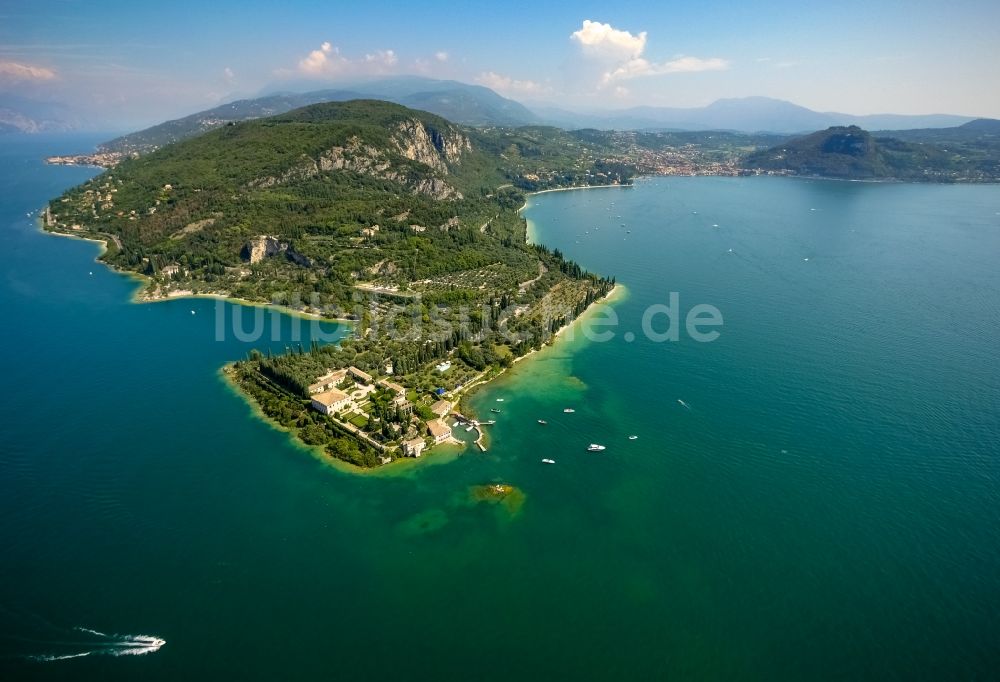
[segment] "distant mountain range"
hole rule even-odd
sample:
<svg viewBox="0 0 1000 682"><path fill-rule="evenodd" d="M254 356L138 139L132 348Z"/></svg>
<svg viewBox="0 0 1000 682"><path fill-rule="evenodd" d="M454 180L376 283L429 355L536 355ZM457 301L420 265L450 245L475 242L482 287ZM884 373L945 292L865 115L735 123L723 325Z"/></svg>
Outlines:
<svg viewBox="0 0 1000 682"><path fill-rule="evenodd" d="M55 103L41 102L9 93L4 93L0 98L0 133L19 133L64 132L72 130L80 124L78 117L74 116L67 106Z"/></svg>
<svg viewBox="0 0 1000 682"><path fill-rule="evenodd" d="M541 104L530 108L485 87L453 81L408 76L346 83L334 89L308 90L315 82L295 81L275 84L258 96L234 101L117 138L102 145L102 151L126 152L145 151L187 138L230 122L276 115L310 104L357 99L378 99L433 113L461 125L514 127L529 125L548 125L568 129L686 131L730 131L744 133L801 134L831 127L856 125L868 130L890 130L931 129L961 126L974 118L947 114L915 115L881 114L861 116L832 112L819 112L782 100L760 97L720 99L705 107L685 108L642 106L625 109L581 112ZM44 111L34 104L4 100L0 101L0 132L34 132L70 129L75 126L65 107L58 111L50 104Z"/></svg>
<svg viewBox="0 0 1000 682"><path fill-rule="evenodd" d="M871 130L954 127L971 121L973 117L943 114L921 115L879 114L861 116L831 112L819 112L782 100L763 97L720 99L705 107L679 108L642 106L626 109L583 114L555 108L536 107L534 111L548 123L567 128L589 127L603 129L729 130L741 132L763 132L792 134L808 132L829 127L855 125Z"/></svg>
<svg viewBox="0 0 1000 682"><path fill-rule="evenodd" d="M539 123L541 119L519 103L503 97L486 87L458 82L406 77L351 84L341 89L329 89L302 93L282 91L251 99L242 99L117 138L101 145L104 151L141 152L191 137L229 122L272 116L317 103L369 99L387 101L438 115L454 123L472 126L499 126L514 127ZM286 87L302 86L300 83L288 83Z"/></svg>

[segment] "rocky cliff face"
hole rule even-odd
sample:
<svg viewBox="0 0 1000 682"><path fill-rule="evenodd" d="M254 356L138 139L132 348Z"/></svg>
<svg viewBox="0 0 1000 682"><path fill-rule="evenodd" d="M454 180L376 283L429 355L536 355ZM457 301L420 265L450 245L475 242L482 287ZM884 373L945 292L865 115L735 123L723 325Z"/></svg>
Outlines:
<svg viewBox="0 0 1000 682"><path fill-rule="evenodd" d="M309 267L313 264L311 259L297 252L288 242L280 241L277 237L265 235L252 238L243 248L241 254L242 258L252 264L258 263L268 257L282 254L294 262L305 267Z"/></svg>
<svg viewBox="0 0 1000 682"><path fill-rule="evenodd" d="M442 132L436 129L429 129L416 119L412 119L399 124L393 139L400 154L407 158L424 164L444 174L448 174L448 164L456 164L460 162L462 153L472 148L468 138L460 133L453 131Z"/></svg>
<svg viewBox="0 0 1000 682"><path fill-rule="evenodd" d="M415 193L427 195L440 200L461 199L463 195L441 177L449 175L449 166L460 162L462 153L472 148L468 138L456 131L443 132L428 128L416 118L398 124L392 136L393 149L379 149L356 136L350 139L347 145L333 147L319 154L316 159L303 155L301 162L281 175L261 178L251 183L252 187L265 188L338 170L349 170L360 174L396 182L408 187ZM413 177L411 173L395 168L392 159L395 154L427 166L432 172L432 177Z"/></svg>

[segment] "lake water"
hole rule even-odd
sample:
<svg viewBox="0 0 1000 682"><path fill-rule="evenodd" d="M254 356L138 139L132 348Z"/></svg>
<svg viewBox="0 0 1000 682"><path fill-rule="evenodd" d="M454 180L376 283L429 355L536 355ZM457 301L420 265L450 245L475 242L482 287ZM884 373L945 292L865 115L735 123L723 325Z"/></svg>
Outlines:
<svg viewBox="0 0 1000 682"><path fill-rule="evenodd" d="M281 351L302 323L280 315L276 341L217 340L215 300L130 303L136 283L93 262L98 245L43 235L26 214L95 170L42 166L45 154L86 149L96 138L5 138L0 151L0 298L4 313L0 381L0 672L40 679L498 679L522 678L877 679L991 678L1000 666L1000 234L1000 187L845 183L772 178L679 178L644 180L632 188L553 193L533 197L527 210L536 239L627 286L614 308L620 321L610 342L589 342L579 334L520 364L472 401L482 415L501 407L487 453L444 454L379 475L353 475L324 464L265 424L219 379L218 368L255 347ZM642 332L642 313L669 300L676 291L682 315L699 303L714 306L724 318L717 341L653 341ZM477 504L469 487L502 481L520 488L522 505ZM127 656L140 634L167 641L155 654ZM255 309L224 306L222 313L250 320ZM584 451L590 441L608 446L602 454Z"/></svg>

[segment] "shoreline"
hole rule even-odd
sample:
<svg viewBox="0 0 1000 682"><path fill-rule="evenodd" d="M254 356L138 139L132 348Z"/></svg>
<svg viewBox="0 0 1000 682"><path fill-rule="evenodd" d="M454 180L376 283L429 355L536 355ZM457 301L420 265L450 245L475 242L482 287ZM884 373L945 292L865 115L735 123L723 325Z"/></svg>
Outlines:
<svg viewBox="0 0 1000 682"><path fill-rule="evenodd" d="M584 185L564 187L554 188L525 193L527 197L554 192L569 191L591 189L618 188L617 189L634 187L631 183L627 184L614 184L592 185ZM638 176L642 177L646 176Z"/></svg>
<svg viewBox="0 0 1000 682"><path fill-rule="evenodd" d="M294 430L285 427L268 417L253 398L240 389L230 375L231 362L226 362L219 368L217 375L231 392L235 393L251 410L253 416L286 435L297 449L308 451L315 459L342 472L357 475L370 475L406 473L429 461L435 464L445 463L463 455L469 445L452 437L449 441L432 446L423 458L398 457L391 463L371 468L361 467L331 457L323 449L301 442ZM130 297L130 303L143 304L190 298L205 298L219 300L236 305L267 309L293 317L339 324L356 324L356 320L325 317L314 313L265 302L255 302L219 293L198 293L188 290L178 290L178 294L152 297L147 294L152 278L138 272L122 270L99 259L108 249L108 239L87 235L80 235L47 229L40 215L35 221L40 233L92 242L100 245L100 251L93 261L139 284ZM561 341L574 340L576 328L607 305L620 301L628 292L624 284L616 283L605 295L595 300L579 315L560 327L540 349L534 349L514 359L509 367L503 368L488 378L478 378L452 394L455 406L466 416L474 414L462 401L505 375L522 361L558 346ZM590 185L550 189L527 194L519 213L528 207L531 196L552 192L602 188L624 188L633 185ZM478 430L479 436L473 446L479 446L481 452L486 452L490 437L481 426ZM532 221L526 218L526 242L531 243Z"/></svg>
<svg viewBox="0 0 1000 682"><path fill-rule="evenodd" d="M389 477L410 475L417 467L427 464L445 464L461 456L465 447L464 443L456 441L461 447L460 449L451 441L440 444L448 448L436 452L437 457L424 456L419 458L399 457L387 464L369 468L358 466L331 456L320 446L312 446L305 443L299 438L292 428L285 427L265 414L258 403L235 383L230 373L233 362L227 362L218 369L216 376L231 394L237 397L250 410L252 418L283 434L295 449L307 453L320 464L333 469L342 474L357 476L380 476Z"/></svg>
<svg viewBox="0 0 1000 682"><path fill-rule="evenodd" d="M140 289L132 296L132 302L138 304L152 304L175 300L194 299L211 299L245 307L258 308L269 310L292 317L303 318L313 321L350 325L356 324L358 320L329 317L308 311L295 309L284 305L264 302L258 302L218 293L197 293L185 290L179 290L177 294L152 298L142 298Z"/></svg>
<svg viewBox="0 0 1000 682"><path fill-rule="evenodd" d="M629 290L623 283L616 283L614 287L604 296L592 302L580 315L558 329L549 340L539 349L533 349L527 353L514 359L509 367L504 368L488 379L480 381L474 381L460 391L457 397L456 403L463 415L473 418L477 418L471 406L462 402L470 398L516 368L521 362L530 358L538 359L560 347L577 339L576 333L577 328L600 311L602 307L616 304L628 299ZM484 434L484 440L489 437Z"/></svg>
<svg viewBox="0 0 1000 682"><path fill-rule="evenodd" d="M913 178L897 178L893 177L879 178L850 178L803 174L753 174L739 177L776 177L807 180L824 180L842 182L895 185L902 184L924 186L928 185L947 186L965 186L1000 185L1000 179L986 180L969 179L941 180L928 179L924 180Z"/></svg>
<svg viewBox="0 0 1000 682"><path fill-rule="evenodd" d="M246 307L263 308L293 317L304 318L314 321L350 325L356 324L357 320L324 316L320 314L283 305L260 301L253 301L220 293L198 293L188 290L177 290L175 295L163 295L153 296L148 294L151 278L141 273L121 269L99 259L108 249L108 240L97 237L45 229L43 219L39 215L36 219L36 225L42 234L90 242L100 245L100 250L93 262L106 268L113 273L126 277L139 285L130 295L130 302L136 304L150 304L174 300L193 299L212 299Z"/></svg>

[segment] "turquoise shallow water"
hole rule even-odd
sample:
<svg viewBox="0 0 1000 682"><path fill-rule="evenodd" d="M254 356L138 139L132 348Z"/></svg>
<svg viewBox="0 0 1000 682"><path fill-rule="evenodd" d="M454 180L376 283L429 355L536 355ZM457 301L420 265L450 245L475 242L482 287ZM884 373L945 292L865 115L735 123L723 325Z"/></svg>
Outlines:
<svg viewBox="0 0 1000 682"><path fill-rule="evenodd" d="M302 325L280 316L277 341L215 341L216 301L203 300L137 305L128 302L135 284L92 263L97 245L40 235L25 214L93 170L43 167L38 158L95 140L16 139L0 148L0 230L7 253L0 263L3 440L0 452L0 669L21 677L71 679L341 678L346 679L538 678L879 679L991 678L1000 665L996 644L1000 590L1000 274L1000 188L683 177L642 181L636 188L554 193L533 198L527 211L539 240L626 284L615 339L603 344L570 339L525 362L473 400L481 414L501 405L488 453L434 458L389 477L353 476L324 465L258 420L216 375L220 365L258 346L281 350ZM641 334L640 316L649 305L666 302L678 291L682 312L701 302L717 306L725 319L717 342L652 343ZM29 663L24 654L65 653L92 642L73 627L123 635L154 634L168 642L154 654ZM494 481L510 482L525 493L520 509L473 503L468 487ZM250 322L251 310L226 305L222 312ZM593 440L609 446L601 455L582 451Z"/></svg>

